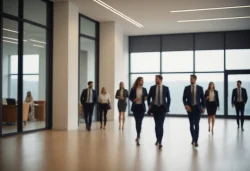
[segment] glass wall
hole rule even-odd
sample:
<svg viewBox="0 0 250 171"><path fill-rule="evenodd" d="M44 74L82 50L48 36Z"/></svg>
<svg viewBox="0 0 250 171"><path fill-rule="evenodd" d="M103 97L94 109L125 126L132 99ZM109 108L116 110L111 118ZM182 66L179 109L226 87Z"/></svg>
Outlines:
<svg viewBox="0 0 250 171"><path fill-rule="evenodd" d="M190 74L196 74L198 78L197 80L197 84L202 86L205 94L205 91L208 87L209 82L214 82L216 90L219 92L220 108L217 112L217 115L225 117L230 116L232 112L235 116L235 111L229 108L231 105L228 98L233 87L235 87L235 83L231 87L232 77L227 77L228 74L235 74L240 71L242 74L250 72L250 31L235 31L231 32L201 33L166 35L133 36L129 37L130 66L129 76L130 74L130 87L137 76L141 76L145 77L145 87L149 90L150 86L154 85L154 75L159 74L163 75L163 84L169 87L171 98L171 103L169 115L186 115L182 100L184 87L190 84ZM247 75L238 74L234 77L244 80L244 87L248 86ZM247 114L248 110L247 108L246 113Z"/></svg>
<svg viewBox="0 0 250 171"><path fill-rule="evenodd" d="M0 56L1 63L0 67L1 71L1 93L0 115L1 119L0 126L0 136L12 133L19 132L36 130L40 129L51 128L51 120L52 116L51 109L51 86L52 68L48 66L52 66L52 37L50 36L52 31L52 21L53 17L48 15L52 14L53 3L40 0L3 0L3 11L1 11L1 32L0 36L1 44L1 52ZM18 9L19 5L24 7L22 9ZM49 116L50 120L46 117Z"/></svg>
<svg viewBox="0 0 250 171"><path fill-rule="evenodd" d="M97 62L98 56L97 50L98 48L98 35L99 25L97 22L82 15L80 15L80 21L79 34L80 32L79 39L79 70L79 123L84 123L83 113L83 109L80 103L80 97L82 90L87 88L88 84L87 86L88 81L93 81L94 85L94 89L98 91L98 84L97 80L98 76L98 60ZM96 113L97 109L95 107L94 111L93 120L97 120L97 115Z"/></svg>

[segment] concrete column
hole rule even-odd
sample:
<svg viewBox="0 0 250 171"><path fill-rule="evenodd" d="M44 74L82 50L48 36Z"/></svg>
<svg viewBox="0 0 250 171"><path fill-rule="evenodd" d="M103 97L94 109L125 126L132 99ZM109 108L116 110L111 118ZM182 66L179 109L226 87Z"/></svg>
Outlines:
<svg viewBox="0 0 250 171"><path fill-rule="evenodd" d="M61 2L54 2L54 37L53 72L53 129L64 130L73 130L78 128L78 34L78 24L79 11L78 7L71 3L72 2L63 1Z"/></svg>
<svg viewBox="0 0 250 171"><path fill-rule="evenodd" d="M100 24L100 54L99 83L100 91L102 87L106 87L111 96L111 99L114 99L112 102L112 108L108 114L108 120L117 120L118 117L117 100L115 100L115 96L116 91L119 87L119 82L123 81L128 89L128 36L124 36L122 29L116 23L112 22L104 22Z"/></svg>

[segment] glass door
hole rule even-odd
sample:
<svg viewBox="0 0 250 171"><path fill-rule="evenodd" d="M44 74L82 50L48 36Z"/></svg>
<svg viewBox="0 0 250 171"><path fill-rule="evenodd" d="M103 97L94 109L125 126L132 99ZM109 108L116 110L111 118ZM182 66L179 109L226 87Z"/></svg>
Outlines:
<svg viewBox="0 0 250 171"><path fill-rule="evenodd" d="M232 104L231 102L233 89L237 88L237 82L239 79L242 83L242 87L245 88L249 97L250 89L250 73L243 72L241 73L237 72L239 73L231 74L227 74L227 83L228 81L227 88L228 94L227 98L228 106L228 115L231 116L235 116L236 114L235 108L232 108ZM249 99L247 103L245 106L245 116L250 116L250 106Z"/></svg>

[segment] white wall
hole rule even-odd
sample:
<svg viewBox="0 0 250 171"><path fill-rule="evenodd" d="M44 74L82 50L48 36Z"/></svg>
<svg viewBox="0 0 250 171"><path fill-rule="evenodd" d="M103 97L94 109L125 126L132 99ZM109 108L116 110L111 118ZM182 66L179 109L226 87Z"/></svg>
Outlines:
<svg viewBox="0 0 250 171"><path fill-rule="evenodd" d="M108 116L108 120L117 120L118 118L117 100L115 100L115 91L119 88L119 84L122 80L124 82L126 87L128 87L128 37L123 35L123 31L120 26L112 22L105 22L100 24L100 81L99 79L100 87L106 87L110 94L112 99L114 99L112 103L112 110L110 110Z"/></svg>
<svg viewBox="0 0 250 171"><path fill-rule="evenodd" d="M78 29L78 25L79 11L78 7L70 2L54 2L54 41L53 64L53 129L64 130L69 130L78 129L78 40L79 36Z"/></svg>

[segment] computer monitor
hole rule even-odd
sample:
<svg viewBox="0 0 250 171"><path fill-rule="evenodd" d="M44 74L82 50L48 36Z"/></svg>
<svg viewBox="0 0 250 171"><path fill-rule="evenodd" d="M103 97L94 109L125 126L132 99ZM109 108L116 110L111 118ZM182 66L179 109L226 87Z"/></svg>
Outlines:
<svg viewBox="0 0 250 171"><path fill-rule="evenodd" d="M12 98L6 98L7 105L16 105L16 100Z"/></svg>

